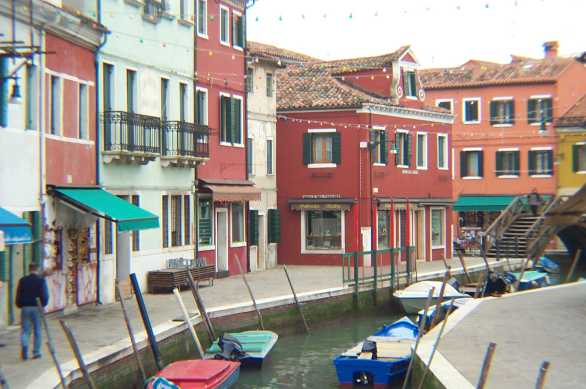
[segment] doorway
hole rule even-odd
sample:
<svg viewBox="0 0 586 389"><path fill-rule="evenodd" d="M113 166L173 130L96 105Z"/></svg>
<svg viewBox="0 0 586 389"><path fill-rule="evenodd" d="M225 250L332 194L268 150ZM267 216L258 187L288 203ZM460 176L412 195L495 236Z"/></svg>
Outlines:
<svg viewBox="0 0 586 389"><path fill-rule="evenodd" d="M227 209L223 209L216 209L216 221L217 229L216 234L217 238L216 257L216 272L229 272L228 259L228 214Z"/></svg>

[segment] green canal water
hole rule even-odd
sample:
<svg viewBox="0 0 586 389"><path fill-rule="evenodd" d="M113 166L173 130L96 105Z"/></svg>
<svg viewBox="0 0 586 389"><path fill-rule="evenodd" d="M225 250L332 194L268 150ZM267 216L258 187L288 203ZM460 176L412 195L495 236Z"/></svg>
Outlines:
<svg viewBox="0 0 586 389"><path fill-rule="evenodd" d="M235 389L288 388L301 388L318 389L337 388L337 382L335 370L332 361L333 357L351 347L372 333L381 326L399 319L402 315L390 314L376 314L345 319L333 322L322 323L317 327L312 329L310 334L299 333L287 335L281 335L269 358L260 370L241 370L240 377Z"/></svg>

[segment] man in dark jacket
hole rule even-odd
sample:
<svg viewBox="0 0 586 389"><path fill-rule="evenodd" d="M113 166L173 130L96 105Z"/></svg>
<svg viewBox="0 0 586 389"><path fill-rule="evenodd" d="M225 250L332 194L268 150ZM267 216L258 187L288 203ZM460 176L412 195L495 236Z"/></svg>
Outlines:
<svg viewBox="0 0 586 389"><path fill-rule="evenodd" d="M37 305L37 298L39 298L43 307L47 305L49 297L46 281L38 273L38 266L34 263L30 263L29 268L30 274L20 279L17 287L16 302L17 307L21 308L21 358L24 360L28 359L29 340L32 328L34 332L33 355L33 359L41 358L41 314Z"/></svg>

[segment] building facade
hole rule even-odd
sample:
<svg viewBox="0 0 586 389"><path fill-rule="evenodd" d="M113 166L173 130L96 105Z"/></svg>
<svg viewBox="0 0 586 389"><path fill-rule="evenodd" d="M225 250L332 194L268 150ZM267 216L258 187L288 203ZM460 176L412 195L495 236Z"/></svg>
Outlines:
<svg viewBox="0 0 586 389"><path fill-rule="evenodd" d="M557 195L574 195L586 182L586 94L581 99L560 118L555 122L555 126L558 138L558 158L559 162L557 180Z"/></svg>
<svg viewBox="0 0 586 389"><path fill-rule="evenodd" d="M542 195L552 195L556 193L556 177L559 171L556 135L553 122L569 109L583 94L586 89L586 68L573 58L563 58L557 55L557 42L547 42L545 46L545 59L533 59L514 56L510 64L501 64L472 60L457 68L437 69L427 69L422 72L422 82L432 103L453 113L455 119L453 131L454 137L452 151L455 207L460 226L465 230L474 231L485 230L515 196L524 195L535 189Z"/></svg>
<svg viewBox="0 0 586 389"><path fill-rule="evenodd" d="M412 259L428 261L451 257L451 198L452 188L448 151L451 146L451 114L425 106L426 97L418 76L418 63L408 46L383 56L324 62L309 62L299 65L291 65L279 74L277 135L277 181L282 239L279 248L279 263L314 265L341 265L343 253L373 249L402 248L400 258L404 260L409 252ZM365 255L362 265L373 266L373 259Z"/></svg>
<svg viewBox="0 0 586 389"><path fill-rule="evenodd" d="M237 274L248 269L248 214L250 201L261 201L260 193L248 179L246 164L247 116L245 77L246 62L245 53L245 2L238 0L213 1L209 0L197 0L196 5L196 101L197 122L211 127L209 142L211 158L197 169L198 193L197 219L198 223L198 254L209 264L214 264L219 275Z"/></svg>

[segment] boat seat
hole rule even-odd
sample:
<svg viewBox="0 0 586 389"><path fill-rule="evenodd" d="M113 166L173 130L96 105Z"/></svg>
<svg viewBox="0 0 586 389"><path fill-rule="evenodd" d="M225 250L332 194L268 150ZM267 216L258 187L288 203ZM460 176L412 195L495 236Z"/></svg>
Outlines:
<svg viewBox="0 0 586 389"><path fill-rule="evenodd" d="M372 359L373 353L369 352L364 352L359 354L358 359Z"/></svg>
<svg viewBox="0 0 586 389"><path fill-rule="evenodd" d="M403 339L390 337L380 336L368 336L367 340L376 342L377 344L380 343L405 343L414 344L416 340L410 339Z"/></svg>
<svg viewBox="0 0 586 389"><path fill-rule="evenodd" d="M369 337L368 340L372 338L379 338L383 341L376 341L377 353L377 358L380 359L398 359L410 355L411 349L415 342L414 340L406 340L406 339L398 341L394 339L386 337ZM363 342L357 343L357 345L343 353L342 356L357 357L361 360L366 358L361 358Z"/></svg>

